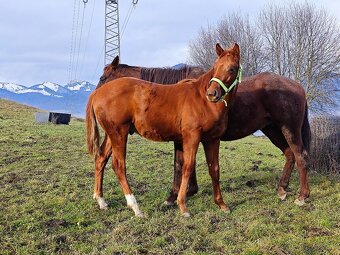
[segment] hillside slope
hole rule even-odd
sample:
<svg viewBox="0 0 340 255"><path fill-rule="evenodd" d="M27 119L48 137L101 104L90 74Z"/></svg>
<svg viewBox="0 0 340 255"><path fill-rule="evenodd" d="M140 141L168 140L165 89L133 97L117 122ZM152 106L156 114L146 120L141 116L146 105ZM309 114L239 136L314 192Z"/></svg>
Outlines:
<svg viewBox="0 0 340 255"><path fill-rule="evenodd" d="M293 174L290 187L292 191L285 202L278 201L275 190L284 160L280 152L265 138L248 137L239 141L222 143L220 156L221 174L221 186L225 201L230 205L232 213L227 215L219 211L212 198L212 190L202 148L198 151L197 166L199 193L188 199L188 205L193 215L190 219L180 217L178 207L165 207L162 203L168 194L172 179L173 149L172 143L160 143L150 142L135 135L129 137L127 157L128 178L141 208L147 215L146 219L135 218L132 211L127 208L124 196L111 169L107 168L104 179L104 195L109 203L109 210L101 211L92 199L93 181L93 163L86 151L84 122L72 118L70 125L36 124L34 120L35 109L0 99L0 254L316 254L339 254L340 232L339 196L340 192L340 184L316 173L310 173L311 200L301 209L293 203L298 190L297 173Z"/></svg>

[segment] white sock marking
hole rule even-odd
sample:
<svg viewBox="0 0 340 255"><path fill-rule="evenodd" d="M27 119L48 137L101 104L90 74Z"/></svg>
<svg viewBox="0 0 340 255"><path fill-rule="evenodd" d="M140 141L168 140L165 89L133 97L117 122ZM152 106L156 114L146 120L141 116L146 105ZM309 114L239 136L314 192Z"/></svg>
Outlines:
<svg viewBox="0 0 340 255"><path fill-rule="evenodd" d="M126 195L125 195L127 202L127 206L131 208L132 208L135 213L136 217L137 216L143 217L143 213L140 210L137 202L136 199L133 194L128 194Z"/></svg>
<svg viewBox="0 0 340 255"><path fill-rule="evenodd" d="M103 197L101 197L96 194L94 194L93 197L97 202L101 210L102 209L107 209L108 205L105 201Z"/></svg>

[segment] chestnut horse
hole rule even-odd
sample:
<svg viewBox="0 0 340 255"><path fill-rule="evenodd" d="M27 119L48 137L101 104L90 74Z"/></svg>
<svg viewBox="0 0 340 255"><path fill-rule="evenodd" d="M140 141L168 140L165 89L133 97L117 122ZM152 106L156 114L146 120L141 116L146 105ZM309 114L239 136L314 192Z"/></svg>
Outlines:
<svg viewBox="0 0 340 255"><path fill-rule="evenodd" d="M126 198L128 207L132 208L136 216L143 216L126 178L126 168L125 164L127 136L131 128L145 138L156 141L173 141L183 144L183 159L182 178L177 199L177 203L183 216L190 216L189 211L186 206L186 192L190 175L193 168L199 143L203 144L210 175L212 179L215 203L225 212L229 212L229 208L223 200L219 183L219 166L218 162L220 137L226 131L228 114L228 107L236 91L236 86L240 77L239 63L240 59L240 50L237 44L225 50L217 43L216 50L218 57L214 64L213 68L197 79L186 80L168 87L134 78L122 78L114 80L95 90L89 97L86 114L87 144L90 154L95 156L96 173L99 169L100 163L106 157L106 153L102 153L99 143L99 138L98 122L106 134L103 144L107 144L105 140L110 139L112 152L112 165ZM95 192L94 196L101 202L101 196Z"/></svg>
<svg viewBox="0 0 340 255"><path fill-rule="evenodd" d="M270 73L263 73L257 75L245 78L239 85L235 97L229 109L227 130L223 135L221 141L230 141L240 139L260 130L270 139L272 143L282 151L285 156L286 161L283 168L283 172L278 184L278 196L283 200L286 198L290 177L296 161L299 172L300 180L300 193L295 203L299 205L303 205L305 200L309 195L309 190L307 178L307 154L309 147L311 137L308 119L308 112L306 98L303 87L299 84L291 80L281 76ZM202 68L184 66L182 70L173 70L169 71L163 68L148 68L131 66L119 63L118 55L112 62L104 68L104 72L96 88L100 87L105 83L118 78L127 76L150 80L160 83L168 84L168 80L189 78L184 75L195 78L201 74ZM176 200L181 180L181 171L183 163L183 152L181 144L175 142L174 173L173 186L169 197L165 203L171 205ZM96 172L95 193L103 195L102 186L103 176L105 165L111 155L111 145L109 140L107 140L107 145L102 144L103 151L107 156L101 163L101 171ZM187 196L195 194L198 190L195 171L194 169L189 181ZM106 208L106 203L99 204L102 209Z"/></svg>

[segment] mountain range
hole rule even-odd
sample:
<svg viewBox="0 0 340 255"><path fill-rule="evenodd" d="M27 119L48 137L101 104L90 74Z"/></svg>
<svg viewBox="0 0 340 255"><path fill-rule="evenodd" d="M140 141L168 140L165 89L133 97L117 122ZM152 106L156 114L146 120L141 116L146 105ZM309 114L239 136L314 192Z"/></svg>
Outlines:
<svg viewBox="0 0 340 255"><path fill-rule="evenodd" d="M28 87L12 83L0 82L0 98L6 99L38 108L49 111L66 113L70 113L74 116L83 118L85 115L85 108L89 96L96 86L86 81L73 81L64 86L50 82L45 82ZM337 89L335 93L335 103L338 105L326 109L334 115L340 115L340 108L339 110L340 102L340 79L335 79L334 84ZM180 67L179 63L178 67Z"/></svg>
<svg viewBox="0 0 340 255"><path fill-rule="evenodd" d="M28 87L12 83L0 82L0 98L3 98L49 111L57 112L70 113L75 116L80 117L84 117L86 104L89 96L96 86L86 81L74 81L64 86L50 82L45 82Z"/></svg>

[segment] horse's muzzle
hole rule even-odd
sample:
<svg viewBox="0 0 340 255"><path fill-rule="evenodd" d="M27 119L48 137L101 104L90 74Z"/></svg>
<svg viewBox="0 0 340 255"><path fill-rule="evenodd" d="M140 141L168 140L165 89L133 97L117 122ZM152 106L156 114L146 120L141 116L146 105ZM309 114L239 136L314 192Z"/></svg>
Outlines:
<svg viewBox="0 0 340 255"><path fill-rule="evenodd" d="M215 90L208 91L206 92L206 96L208 100L208 101L213 102L215 103L219 101L221 97L220 93L217 90L213 89Z"/></svg>

